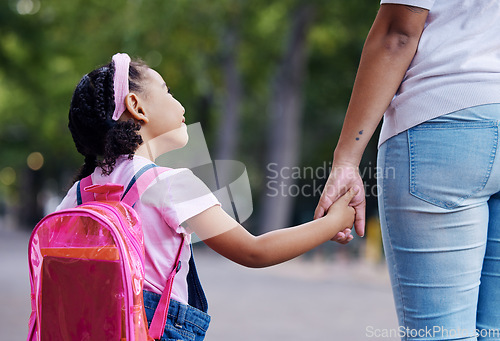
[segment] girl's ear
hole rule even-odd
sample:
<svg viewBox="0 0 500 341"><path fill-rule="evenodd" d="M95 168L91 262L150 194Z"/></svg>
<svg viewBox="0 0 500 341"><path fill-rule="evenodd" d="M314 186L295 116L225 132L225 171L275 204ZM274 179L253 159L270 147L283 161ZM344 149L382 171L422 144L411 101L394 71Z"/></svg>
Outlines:
<svg viewBox="0 0 500 341"><path fill-rule="evenodd" d="M125 105L127 110L132 118L140 122L141 123L148 123L149 119L146 115L144 108L142 105L140 97L136 94L131 92L125 96Z"/></svg>

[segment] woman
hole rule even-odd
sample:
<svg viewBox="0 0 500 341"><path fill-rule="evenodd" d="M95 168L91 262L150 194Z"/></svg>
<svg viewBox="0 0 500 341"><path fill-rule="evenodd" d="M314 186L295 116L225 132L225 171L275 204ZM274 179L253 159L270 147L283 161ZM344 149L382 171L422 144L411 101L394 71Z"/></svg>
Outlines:
<svg viewBox="0 0 500 341"><path fill-rule="evenodd" d="M332 171L315 213L317 219L348 188L356 186L361 190L351 203L356 209L356 230L359 235L364 235L365 200L358 167L365 148L383 115L384 120L379 141L378 168L384 170L378 177L380 219L385 250L400 327L399 334L403 340L487 340L500 338L500 293L497 289L500 285L500 166L497 156L500 109L500 1L493 0L382 0L382 5L366 40L341 135L335 150ZM346 230L333 239L345 244L353 238Z"/></svg>

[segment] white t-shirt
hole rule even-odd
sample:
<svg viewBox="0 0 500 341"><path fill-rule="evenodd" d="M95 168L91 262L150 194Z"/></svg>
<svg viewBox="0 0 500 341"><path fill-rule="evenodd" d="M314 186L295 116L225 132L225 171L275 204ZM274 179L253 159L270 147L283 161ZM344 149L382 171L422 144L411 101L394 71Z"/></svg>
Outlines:
<svg viewBox="0 0 500 341"><path fill-rule="evenodd" d="M379 144L381 144L389 138L419 124L442 115L466 108L485 104L500 103L500 1L496 0L382 0L380 4L403 4L429 9L427 21L419 43L417 52L395 97L385 113Z"/></svg>
<svg viewBox="0 0 500 341"><path fill-rule="evenodd" d="M134 207L141 219L144 236L145 252L145 278L144 289L160 294L163 290L182 241L182 234L186 235L187 239L182 250L180 259L182 265L174 280L171 298L182 303L188 303L187 276L189 269L191 231L181 226L183 222L211 207L220 204L207 186L188 169L171 169L161 174L148 188ZM124 156L118 159L112 173L108 176L103 176L98 168L92 175L92 182L96 184L115 183L122 184L126 187L134 175L144 166L153 162L137 155L131 160ZM77 203L77 183L74 184L56 210L75 207Z"/></svg>

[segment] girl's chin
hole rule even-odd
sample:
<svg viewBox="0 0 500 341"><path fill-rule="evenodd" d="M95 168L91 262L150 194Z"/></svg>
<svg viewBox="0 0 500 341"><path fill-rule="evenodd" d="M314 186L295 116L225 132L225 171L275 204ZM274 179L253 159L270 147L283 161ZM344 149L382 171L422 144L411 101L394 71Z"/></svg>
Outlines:
<svg viewBox="0 0 500 341"><path fill-rule="evenodd" d="M189 137L187 133L186 132L185 136L181 142L180 140L180 146L177 148L182 148L186 146L189 140Z"/></svg>
<svg viewBox="0 0 500 341"><path fill-rule="evenodd" d="M173 150L180 149L186 146L189 140L189 137L186 131L184 134L180 134L173 139L171 141L168 145L169 149L168 151Z"/></svg>

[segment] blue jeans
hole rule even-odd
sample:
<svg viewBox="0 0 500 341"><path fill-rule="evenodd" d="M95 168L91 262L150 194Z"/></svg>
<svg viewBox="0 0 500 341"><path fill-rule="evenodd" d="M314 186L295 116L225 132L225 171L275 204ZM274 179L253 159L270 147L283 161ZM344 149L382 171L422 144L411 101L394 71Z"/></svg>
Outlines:
<svg viewBox="0 0 500 341"><path fill-rule="evenodd" d="M174 300L170 300L166 325L164 333L161 341L181 340L192 341L202 341L204 338L210 322L210 316L207 314L189 305L183 304ZM150 324L155 311L161 296L162 295L147 291L143 291L145 309L148 322Z"/></svg>
<svg viewBox="0 0 500 341"><path fill-rule="evenodd" d="M400 327L398 333L402 340L500 340L500 161L497 156L498 150L498 128L500 120L500 103L466 109L431 120L391 138L380 146L378 158L378 172L379 206L383 240Z"/></svg>

